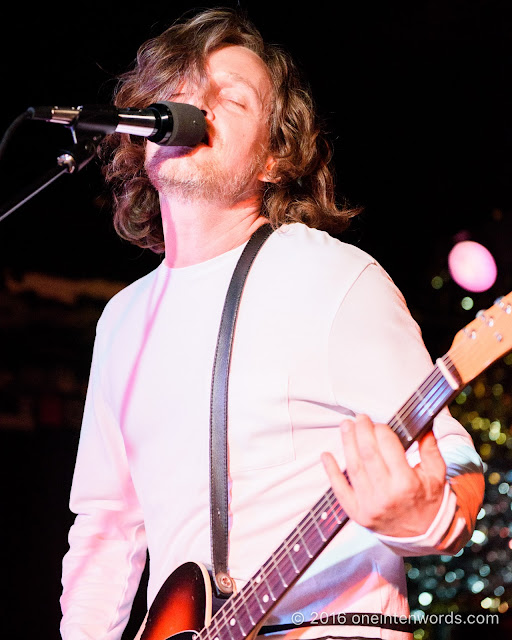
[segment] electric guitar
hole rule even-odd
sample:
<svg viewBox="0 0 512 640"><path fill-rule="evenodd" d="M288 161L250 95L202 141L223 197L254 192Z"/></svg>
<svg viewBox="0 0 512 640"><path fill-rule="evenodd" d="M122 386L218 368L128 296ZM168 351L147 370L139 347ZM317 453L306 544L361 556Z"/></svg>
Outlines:
<svg viewBox="0 0 512 640"><path fill-rule="evenodd" d="M203 565L191 562L181 565L168 578L161 588L150 608L135 640L165 640L171 636L176 640L243 640L256 634L270 612L313 562L349 519L334 495L333 489L329 489L241 590L233 595L220 606L212 591L211 577ZM474 320L457 334L449 351L437 360L431 373L388 423L406 450L432 427L433 418L468 384L489 366L512 349L512 292L498 300L488 310L479 312Z"/></svg>

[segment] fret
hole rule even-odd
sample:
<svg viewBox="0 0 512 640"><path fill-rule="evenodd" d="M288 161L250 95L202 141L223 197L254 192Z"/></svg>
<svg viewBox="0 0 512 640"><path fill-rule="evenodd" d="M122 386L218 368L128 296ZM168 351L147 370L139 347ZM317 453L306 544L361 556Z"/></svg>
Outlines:
<svg viewBox="0 0 512 640"><path fill-rule="evenodd" d="M441 408L445 405L452 395L454 396L456 395L454 391L446 379L443 377L436 383L435 393L435 397L432 398L433 402L432 403L434 414L437 414Z"/></svg>
<svg viewBox="0 0 512 640"><path fill-rule="evenodd" d="M219 611L215 616L212 617L211 622L209 626L204 628L197 636L198 640L206 633L206 638L203 640L220 640L220 632L219 628L221 623L219 619L221 615Z"/></svg>
<svg viewBox="0 0 512 640"><path fill-rule="evenodd" d="M263 579L262 585L266 586L267 589L270 594L270 596L274 602L276 600L275 598L267 577ZM268 594L265 594L262 598L262 602L266 603L270 600ZM264 568L267 567L265 563Z"/></svg>
<svg viewBox="0 0 512 640"><path fill-rule="evenodd" d="M446 378L442 377L437 383L436 387L436 391L437 397L435 400L434 409L434 413L437 414L442 407L449 401L451 397L455 397L457 391L452 388L450 384Z"/></svg>
<svg viewBox="0 0 512 640"><path fill-rule="evenodd" d="M277 600L273 590L270 583L268 579L267 578L266 582L270 595L271 599L275 602Z"/></svg>
<svg viewBox="0 0 512 640"><path fill-rule="evenodd" d="M240 621L237 617L234 616L229 619L228 625L228 629L230 628L234 630L235 626L238 626L238 628L242 634L243 637L245 638L247 634L244 630Z"/></svg>
<svg viewBox="0 0 512 640"><path fill-rule="evenodd" d="M276 559L274 554L272 554L271 558L273 562L277 573L283 586L283 587L287 588L288 587L288 583L284 580L283 576L279 567L279 564Z"/></svg>
<svg viewBox="0 0 512 640"><path fill-rule="evenodd" d="M248 636L261 617L255 620L250 609L250 601L248 603L243 590L234 598L229 600L221 609L224 613L224 622L223 626L227 628L232 639L235 632L239 632L242 636L237 640L242 640ZM218 636L223 639L222 627ZM261 613L267 613L263 609Z"/></svg>
<svg viewBox="0 0 512 640"><path fill-rule="evenodd" d="M290 549L290 542L294 539L289 536L276 551L274 554L278 567L277 567L280 574L282 583L288 586L294 582L300 572L303 565L298 559L297 563L292 556L292 552Z"/></svg>
<svg viewBox="0 0 512 640"><path fill-rule="evenodd" d="M250 608L247 603L245 598L242 593L241 597L243 604L248 616L252 626L254 627L257 623L254 619L251 613Z"/></svg>
<svg viewBox="0 0 512 640"><path fill-rule="evenodd" d="M249 605L248 607L247 599L243 591L241 591L239 595L239 599L240 599L247 616L252 627L253 627L258 623L254 619L251 612ZM232 610L235 606L231 606ZM240 621L239 624L241 626Z"/></svg>
<svg viewBox="0 0 512 640"><path fill-rule="evenodd" d="M427 401L427 397L423 396L418 390L416 394L421 400L419 407L421 410L418 415L423 415L425 411L428 413L431 418L435 416L436 412L431 409L430 405ZM427 393L429 394L436 390L437 384Z"/></svg>
<svg viewBox="0 0 512 640"><path fill-rule="evenodd" d="M324 541L328 541L334 528L336 528L335 517L336 516L334 507L325 504L325 500L322 500L322 504L319 504L319 511L321 512L319 518L317 515L317 521L324 537Z"/></svg>
<svg viewBox="0 0 512 640"><path fill-rule="evenodd" d="M427 397L423 397L418 391L417 394L424 399L423 405L422 405L430 416L430 417L434 417L435 413L431 408L429 403L427 401ZM436 388L435 386L433 390Z"/></svg>
<svg viewBox="0 0 512 640"><path fill-rule="evenodd" d="M395 428L395 433L398 429L400 431L398 434L401 440L405 440L410 443L413 439L406 426L402 419L395 415L394 420L397 424Z"/></svg>
<svg viewBox="0 0 512 640"><path fill-rule="evenodd" d="M332 512L337 524L340 525L342 522L339 518L337 514L336 506L338 503L331 488L327 491L326 496L329 502Z"/></svg>
<svg viewBox="0 0 512 640"><path fill-rule="evenodd" d="M253 587L252 592L256 599L259 607L263 615L264 614L266 613L266 609L264 608L258 595L257 588L258 587ZM258 576L257 585L261 584L261 579L259 575Z"/></svg>
<svg viewBox="0 0 512 640"><path fill-rule="evenodd" d="M424 398L424 396L418 391L420 390L416 390L414 394L419 400L419 401L415 403L415 405L414 410L417 416L420 417L425 413L426 408L426 404ZM409 420L411 423L411 416L415 414L409 414Z"/></svg>
<svg viewBox="0 0 512 640"><path fill-rule="evenodd" d="M297 566L294 561L292 553L290 551L287 540L286 539L282 546L286 553L296 574L298 574L299 570Z"/></svg>
<svg viewBox="0 0 512 640"><path fill-rule="evenodd" d="M200 632L197 636L198 640L201 636L206 635L206 638L203 640L219 640L219 636L217 632L218 630L218 626L216 623L215 616L211 619L211 624Z"/></svg>
<svg viewBox="0 0 512 640"><path fill-rule="evenodd" d="M223 626L227 631L231 639L232 640L237 640L233 635L231 626L229 625L227 620L225 618Z"/></svg>
<svg viewBox="0 0 512 640"><path fill-rule="evenodd" d="M407 450L418 437L425 426L428 425L455 392L437 367L402 407L398 413L388 423L396 433L401 437L401 431L405 429L410 437L401 439L403 447Z"/></svg>
<svg viewBox="0 0 512 640"><path fill-rule="evenodd" d="M311 518L319 534L322 541L325 542L326 540L326 538L316 519L313 514L311 514Z"/></svg>
<svg viewBox="0 0 512 640"><path fill-rule="evenodd" d="M313 556L310 551L303 537L302 533L300 529L300 524L298 528L297 527L297 532L299 536L302 541L303 546L309 558L313 558ZM300 545L296 544L293 549L298 551L300 547L298 546Z"/></svg>

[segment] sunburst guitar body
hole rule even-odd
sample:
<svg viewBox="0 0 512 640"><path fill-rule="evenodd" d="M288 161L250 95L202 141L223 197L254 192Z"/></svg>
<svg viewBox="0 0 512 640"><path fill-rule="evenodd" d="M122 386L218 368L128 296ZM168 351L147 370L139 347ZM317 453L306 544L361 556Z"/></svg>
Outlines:
<svg viewBox="0 0 512 640"><path fill-rule="evenodd" d="M171 637L175 640L196 640L200 632L210 625L213 616L226 601L215 597L212 585L212 578L202 563L188 562L179 566L167 579L159 591L137 635L135 640L166 640ZM256 631L249 636L255 635Z"/></svg>

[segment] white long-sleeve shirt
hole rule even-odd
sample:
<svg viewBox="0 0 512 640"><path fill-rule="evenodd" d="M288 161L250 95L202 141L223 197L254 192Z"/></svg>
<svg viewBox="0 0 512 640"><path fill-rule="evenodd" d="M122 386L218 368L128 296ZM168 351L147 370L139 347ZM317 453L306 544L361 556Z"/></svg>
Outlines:
<svg viewBox="0 0 512 640"><path fill-rule="evenodd" d="M164 264L118 293L107 305L98 324L70 504L77 516L69 534L70 548L63 561L62 635L65 640L119 640L126 624L148 550L151 557L147 604L152 602L163 582L177 566L192 559L210 567L209 490L209 420L211 373L221 313L230 278L243 246L205 262L174 270ZM345 467L339 429L341 418L365 412L375 421L387 422L432 370L432 362L400 292L373 258L355 247L298 223L276 230L261 248L247 279L238 316L230 372L228 420L230 493L229 570L240 587L250 578L330 486L319 457L322 451L331 451ZM436 418L434 431L447 466L446 492L438 515L426 534L405 540L378 535L350 521L273 611L266 624L288 622L292 612L301 611L308 620L317 613L363 612L408 615L403 556L456 552L471 536L481 499L481 463L469 435L445 410ZM366 627L339 626L332 629L313 627L291 631L293 638L332 635L405 638L401 632ZM416 444L407 452L411 466L420 461Z"/></svg>

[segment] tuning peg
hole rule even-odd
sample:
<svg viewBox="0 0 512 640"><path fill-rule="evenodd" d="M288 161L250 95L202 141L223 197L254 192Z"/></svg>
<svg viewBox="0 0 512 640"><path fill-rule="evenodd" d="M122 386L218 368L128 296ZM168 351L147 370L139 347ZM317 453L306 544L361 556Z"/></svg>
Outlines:
<svg viewBox="0 0 512 640"><path fill-rule="evenodd" d="M509 302L509 304L505 305L503 301L504 296L500 296L494 303L498 305L502 308L501 309L505 311L505 313L510 314L512 313L512 306Z"/></svg>

